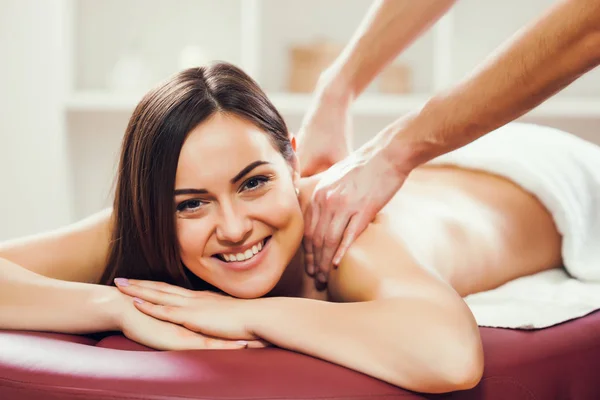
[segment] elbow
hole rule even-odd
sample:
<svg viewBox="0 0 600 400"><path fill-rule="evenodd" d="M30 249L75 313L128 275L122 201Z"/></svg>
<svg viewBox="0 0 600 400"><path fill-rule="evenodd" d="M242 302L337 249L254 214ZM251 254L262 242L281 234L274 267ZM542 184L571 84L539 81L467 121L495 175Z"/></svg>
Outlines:
<svg viewBox="0 0 600 400"><path fill-rule="evenodd" d="M464 315L462 324L455 325L447 334L440 352L440 361L438 365L440 369L439 374L445 387L443 391L448 392L472 389L477 386L482 377L484 369L484 359L483 348L478 327L472 315L469 310L468 315Z"/></svg>
<svg viewBox="0 0 600 400"><path fill-rule="evenodd" d="M459 346L463 352L459 354L454 350L456 354L446 361L445 369L441 374L444 378L444 383L448 386L443 390L446 392L451 392L471 389L478 385L482 377L484 368L483 355L483 350L480 343L471 343L465 346Z"/></svg>
<svg viewBox="0 0 600 400"><path fill-rule="evenodd" d="M479 384L484 372L484 355L479 328L473 316L467 306L461 300L453 312L448 312L443 320L439 321L438 329L434 338L436 344L429 347L434 351L429 356L426 382L423 391L431 393L447 393L472 389Z"/></svg>

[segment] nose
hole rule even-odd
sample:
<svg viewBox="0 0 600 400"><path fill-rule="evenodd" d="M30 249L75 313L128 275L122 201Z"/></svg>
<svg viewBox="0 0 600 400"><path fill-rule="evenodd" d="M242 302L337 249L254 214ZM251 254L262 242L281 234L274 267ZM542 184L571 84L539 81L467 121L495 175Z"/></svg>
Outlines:
<svg viewBox="0 0 600 400"><path fill-rule="evenodd" d="M244 211L235 208L234 204L228 203L224 204L221 204L221 214L216 229L217 240L234 243L243 242L251 232L252 227L252 223Z"/></svg>

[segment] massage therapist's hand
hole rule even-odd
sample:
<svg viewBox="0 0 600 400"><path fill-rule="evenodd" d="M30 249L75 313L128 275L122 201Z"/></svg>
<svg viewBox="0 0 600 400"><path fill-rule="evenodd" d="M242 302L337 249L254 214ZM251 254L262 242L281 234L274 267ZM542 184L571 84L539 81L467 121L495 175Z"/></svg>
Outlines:
<svg viewBox="0 0 600 400"><path fill-rule="evenodd" d="M136 308L133 297L115 289L117 295L115 306L118 311L118 326L126 337L143 345L159 350L180 350L203 349L242 349L248 347L264 347L262 343L254 342L249 343L211 337L197 333L174 323L159 320L141 312Z"/></svg>
<svg viewBox="0 0 600 400"><path fill-rule="evenodd" d="M305 236L303 241L307 273L311 275L315 274L318 281L325 284L332 265L338 265L349 247L399 189L408 175L409 169L405 173L384 156L382 152L368 143L324 172L313 193L312 199L305 213Z"/></svg>
<svg viewBox="0 0 600 400"><path fill-rule="evenodd" d="M147 317L151 317L161 323L176 324L182 329L213 337L224 339L235 343L239 342L244 347L265 347L267 343L260 340L248 329L248 320L252 314L250 310L252 300L238 299L208 291L194 291L161 282L134 280L118 281L117 286L122 293L132 297L132 304Z"/></svg>
<svg viewBox="0 0 600 400"><path fill-rule="evenodd" d="M351 152L352 124L349 100L340 95L334 94L329 88L317 89L302 122L301 127L297 135L297 153L300 164L300 176L307 176L314 175L347 156Z"/></svg>

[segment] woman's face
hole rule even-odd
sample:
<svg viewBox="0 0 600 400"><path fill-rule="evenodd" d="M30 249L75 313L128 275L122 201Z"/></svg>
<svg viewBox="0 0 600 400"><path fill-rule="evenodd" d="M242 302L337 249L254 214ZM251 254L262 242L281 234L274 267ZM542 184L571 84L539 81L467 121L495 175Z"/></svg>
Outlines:
<svg viewBox="0 0 600 400"><path fill-rule="evenodd" d="M255 298L263 296L273 289L301 243L303 232L303 218L294 184L296 174L280 153L272 145L267 134L249 122L231 114L217 113L191 131L182 148L177 168L175 184L176 233L182 262L197 276L233 296L244 298Z"/></svg>

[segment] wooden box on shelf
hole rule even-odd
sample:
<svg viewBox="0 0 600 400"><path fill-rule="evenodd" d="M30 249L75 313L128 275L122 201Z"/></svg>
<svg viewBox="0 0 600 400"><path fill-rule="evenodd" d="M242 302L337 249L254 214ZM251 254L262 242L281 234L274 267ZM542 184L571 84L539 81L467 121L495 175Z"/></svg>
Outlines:
<svg viewBox="0 0 600 400"><path fill-rule="evenodd" d="M288 90L291 92L308 93L312 92L315 87L321 73L325 69L332 63L342 50L344 46L328 41L322 40L307 44L291 46L289 53L290 59L290 69L288 79Z"/></svg>

